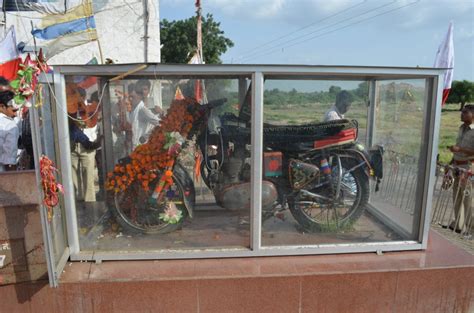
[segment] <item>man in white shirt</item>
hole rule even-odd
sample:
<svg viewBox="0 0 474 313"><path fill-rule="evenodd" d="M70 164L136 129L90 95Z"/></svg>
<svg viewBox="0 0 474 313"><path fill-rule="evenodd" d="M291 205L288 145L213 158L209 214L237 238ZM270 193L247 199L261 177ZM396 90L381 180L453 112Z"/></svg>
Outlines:
<svg viewBox="0 0 474 313"><path fill-rule="evenodd" d="M164 113L161 107L160 106L155 104L153 99L150 95L151 89L151 83L150 81L145 79L140 79L142 80L138 80L135 84L135 89L140 90L140 88L143 92L143 100L146 108L147 108L153 113L159 116L163 114Z"/></svg>
<svg viewBox="0 0 474 313"><path fill-rule="evenodd" d="M329 111L327 111L324 117L324 121L332 121L337 120L344 119L344 115L349 109L351 105L353 100L351 94L347 91L344 90L339 92L336 96L336 100L335 105L332 106Z"/></svg>
<svg viewBox="0 0 474 313"><path fill-rule="evenodd" d="M9 89L8 82L4 77L0 77L0 172L14 170L16 170L18 147L19 129L17 124L14 119L19 108L15 104L12 100L15 94Z"/></svg>
<svg viewBox="0 0 474 313"><path fill-rule="evenodd" d="M132 109L129 116L129 121L132 126L132 145L133 149L137 146L146 142L151 131L153 126L159 125L160 119L155 115L145 106L144 101L144 94L142 89L138 87L133 90L130 94Z"/></svg>

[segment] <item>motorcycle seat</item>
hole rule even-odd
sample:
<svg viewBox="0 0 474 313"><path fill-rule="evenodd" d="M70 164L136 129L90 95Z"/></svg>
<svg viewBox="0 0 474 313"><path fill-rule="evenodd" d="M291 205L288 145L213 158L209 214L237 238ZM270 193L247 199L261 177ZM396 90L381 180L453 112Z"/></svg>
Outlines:
<svg viewBox="0 0 474 313"><path fill-rule="evenodd" d="M335 135L344 130L356 127L355 123L346 119L342 119L340 120L332 121L300 125L280 125L264 124L263 131L264 142L267 144L272 144L283 143L290 144L306 142L310 143L319 140Z"/></svg>

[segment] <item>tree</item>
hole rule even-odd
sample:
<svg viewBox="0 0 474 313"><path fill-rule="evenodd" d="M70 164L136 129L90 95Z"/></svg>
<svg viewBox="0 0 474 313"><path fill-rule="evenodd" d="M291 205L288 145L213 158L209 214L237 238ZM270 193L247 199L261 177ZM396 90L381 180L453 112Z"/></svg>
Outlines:
<svg viewBox="0 0 474 313"><path fill-rule="evenodd" d="M358 99L364 101L368 98L369 88L369 83L366 81L359 83L358 87L357 88L353 90L353 94L357 100Z"/></svg>
<svg viewBox="0 0 474 313"><path fill-rule="evenodd" d="M470 82L466 80L461 81L453 81L451 89L448 98L446 102L449 103L460 103L460 110L462 110L467 102L474 101L474 82Z"/></svg>
<svg viewBox="0 0 474 313"><path fill-rule="evenodd" d="M188 19L175 21L163 20L160 25L161 31L161 40L163 47L161 50L161 59L162 63L187 63L196 49L197 35L196 31L197 27L197 17L192 17ZM212 14L207 14L202 20L203 60L208 64L214 64L221 63L220 56L227 51L228 48L233 47L234 43L228 38L224 37L224 33L220 28L220 23L214 20Z"/></svg>
<svg viewBox="0 0 474 313"><path fill-rule="evenodd" d="M329 93L330 95L335 97L342 89L342 88L338 86L333 86L332 84L329 89Z"/></svg>

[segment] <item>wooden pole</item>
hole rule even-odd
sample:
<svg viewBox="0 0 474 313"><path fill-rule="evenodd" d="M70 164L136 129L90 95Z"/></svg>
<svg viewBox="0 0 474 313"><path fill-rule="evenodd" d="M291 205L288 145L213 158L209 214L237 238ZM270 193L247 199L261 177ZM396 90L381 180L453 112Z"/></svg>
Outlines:
<svg viewBox="0 0 474 313"><path fill-rule="evenodd" d="M97 37L97 41L96 39L98 46L99 51L101 62L103 65L104 63L103 54L100 42L98 38Z"/></svg>
<svg viewBox="0 0 474 313"><path fill-rule="evenodd" d="M125 73L119 75L110 79L109 81L112 82L118 80L120 80L126 77L127 76L144 69L148 67L146 66L148 65L144 64L130 70Z"/></svg>
<svg viewBox="0 0 474 313"><path fill-rule="evenodd" d="M149 19L148 0L143 0L144 21L144 37L143 35L144 43L144 63L147 63L148 61L148 40L149 36L148 35L149 31L148 27Z"/></svg>
<svg viewBox="0 0 474 313"><path fill-rule="evenodd" d="M37 60L37 45L35 36L33 36L34 49L34 53L36 57ZM32 29L32 33L34 29L34 26L32 20L30 20L31 27Z"/></svg>
<svg viewBox="0 0 474 313"><path fill-rule="evenodd" d="M202 27L201 6L201 2L200 0L196 0L195 7L196 5L197 21L197 48L198 54L200 61L200 63L203 63L203 59L202 42Z"/></svg>

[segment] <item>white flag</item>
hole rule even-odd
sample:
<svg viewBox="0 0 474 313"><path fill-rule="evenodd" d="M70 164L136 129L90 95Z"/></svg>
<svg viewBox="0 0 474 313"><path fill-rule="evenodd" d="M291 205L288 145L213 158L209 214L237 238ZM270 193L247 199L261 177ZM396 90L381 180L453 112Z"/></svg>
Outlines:
<svg viewBox="0 0 474 313"><path fill-rule="evenodd" d="M13 26L11 26L8 31L4 38L0 41L0 64L3 63L16 59L19 57L19 52L17 48L16 41L15 30Z"/></svg>
<svg viewBox="0 0 474 313"><path fill-rule="evenodd" d="M53 1L49 0L50 1L38 1L37 3L31 2L25 4L33 10L45 14L64 14L69 11L73 8L82 4L83 0L57 0Z"/></svg>
<svg viewBox="0 0 474 313"><path fill-rule="evenodd" d="M454 57L453 31L453 24L451 21L449 25L448 31L444 39L440 45L436 54L435 62L433 67L442 68L449 68L445 73L444 77L443 92L443 99L442 104L443 106L449 94L451 87L453 79Z"/></svg>
<svg viewBox="0 0 474 313"><path fill-rule="evenodd" d="M21 58L20 58L16 43L15 31L13 26L11 26L8 31L4 38L0 40L0 76L1 76L8 80L12 80L16 78L20 63L21 63Z"/></svg>

